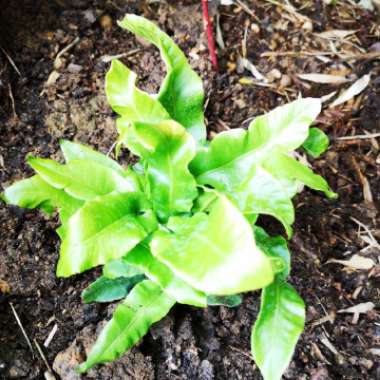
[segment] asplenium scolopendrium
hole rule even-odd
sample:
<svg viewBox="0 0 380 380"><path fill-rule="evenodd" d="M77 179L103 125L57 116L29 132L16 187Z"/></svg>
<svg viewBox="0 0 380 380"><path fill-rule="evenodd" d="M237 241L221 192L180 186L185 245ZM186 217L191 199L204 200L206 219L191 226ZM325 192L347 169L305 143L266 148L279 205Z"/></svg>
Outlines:
<svg viewBox="0 0 380 380"><path fill-rule="evenodd" d="M318 128L308 128L321 110L320 100L309 98L297 100L254 119L247 130L235 129L220 133L211 142L207 142L203 110L204 93L200 78L191 68L182 52L166 34L150 21L135 15L126 15L119 25L148 40L159 48L168 71L158 94L152 95L142 91L135 86L136 75L119 61L114 60L106 77L106 95L113 110L120 115L116 123L119 132L118 147L125 146L140 159L137 165L125 168L110 158L80 144L60 141L66 164L28 156L27 161L37 174L14 184L5 190L2 198L8 203L29 208L39 208L48 213L58 210L61 224L57 231L62 241L57 269L57 276L67 277L103 264L103 275L83 292L84 302L107 302L122 299L79 371L84 372L96 364L115 360L139 340L153 323L163 318L176 302L201 307L220 305L235 306L240 303L240 293L263 288L260 313L252 331L252 355L266 380L280 379L290 360L305 320L304 302L286 280L290 270L290 257L285 238L271 237L254 223L260 213L278 218L291 238L294 215L292 200L302 184L334 197L325 180L293 157L292 152L301 146L315 158L327 148L328 139Z"/></svg>

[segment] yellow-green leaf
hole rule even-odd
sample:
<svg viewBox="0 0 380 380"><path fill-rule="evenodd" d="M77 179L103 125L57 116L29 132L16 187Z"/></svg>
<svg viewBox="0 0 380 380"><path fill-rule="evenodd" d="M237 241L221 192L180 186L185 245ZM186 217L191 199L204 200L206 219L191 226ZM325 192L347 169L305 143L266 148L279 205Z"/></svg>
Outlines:
<svg viewBox="0 0 380 380"><path fill-rule="evenodd" d="M71 196L64 191L56 188L50 185L38 175L36 175L27 179L21 180L6 188L2 196L3 200L7 203L26 208L40 208L50 215L54 210L58 209L65 215L64 220L65 219L72 215L76 210L82 206L84 202Z"/></svg>
<svg viewBox="0 0 380 380"><path fill-rule="evenodd" d="M105 195L114 192L121 192L136 191L134 183L123 177L116 171L94 161L84 160L72 160L64 166L52 160L32 157L28 157L28 162L33 169L48 183L55 188L65 190L65 192L74 197L83 200L90 200L98 196Z"/></svg>
<svg viewBox="0 0 380 380"><path fill-rule="evenodd" d="M101 333L89 354L86 361L78 368L81 373L84 373L96 364L113 361L119 357L136 343L147 333L150 326L164 317L175 303L173 299L163 291L160 287L150 280L146 280L136 285L126 298L116 309L112 318L107 324Z"/></svg>
<svg viewBox="0 0 380 380"><path fill-rule="evenodd" d="M166 265L162 263L152 255L149 249L141 244L139 244L123 258L124 262L129 264L134 265L143 270L147 277L162 287L161 288L179 303L202 307L207 306L207 296L202 292L195 289L175 275Z"/></svg>
<svg viewBox="0 0 380 380"><path fill-rule="evenodd" d="M221 295L229 295L262 288L269 284L273 279L273 271L270 261L256 245L251 227L239 210L229 201L225 197L221 197L214 205L209 214L199 212L191 217L171 217L166 228L156 231L150 244L153 255L168 266L174 273L194 287L208 294Z"/></svg>
<svg viewBox="0 0 380 380"><path fill-rule="evenodd" d="M159 122L166 119L170 119L169 115L162 104L153 96L137 88L135 84L136 80L136 74L130 70L118 60L114 59L109 70L106 75L106 82L105 86L107 98L109 103L115 112L122 116L122 119L129 123L137 121L144 122Z"/></svg>
<svg viewBox="0 0 380 380"><path fill-rule="evenodd" d="M145 167L145 171L149 187L149 194L153 204L153 207L160 219L166 221L169 216L190 211L192 207L194 198L197 196L196 181L190 173L188 169L188 165L195 153L195 146L194 141L189 133L179 124L174 121L165 121L158 124L134 123L128 132L126 143L127 147L134 153L144 159Z"/></svg>
<svg viewBox="0 0 380 380"><path fill-rule="evenodd" d="M302 146L306 151L310 155L315 158L318 158L322 153L326 151L329 145L329 139L327 135L323 131L318 128L310 128L308 136Z"/></svg>
<svg viewBox="0 0 380 380"><path fill-rule="evenodd" d="M97 302L101 303L106 302L110 302L124 298L134 286L141 281L146 277L142 274L128 277L120 277L112 279L102 276L88 286L82 293L82 298L84 303L88 303Z"/></svg>
<svg viewBox="0 0 380 380"><path fill-rule="evenodd" d="M305 308L304 303L293 287L282 280L277 278L273 283L265 288L262 293L261 306L259 315L252 332L251 341L251 345L253 357L265 380L280 380L290 361L297 341L304 328L305 318Z"/></svg>
<svg viewBox="0 0 380 380"><path fill-rule="evenodd" d="M154 215L150 209L150 204L141 193L128 193L112 194L97 198L88 202L70 218L66 226L65 232L61 246L60 257L57 268L57 276L64 277L79 273L96 266L121 257L141 241L158 226Z"/></svg>
<svg viewBox="0 0 380 380"><path fill-rule="evenodd" d="M142 17L131 14L127 14L122 21L118 22L121 27L127 29L136 35L145 38L159 49L162 57L166 65L166 76L163 82L158 95L158 99L173 119L181 124L187 129L197 142L203 144L206 137L206 130L204 122L203 107L204 94L202 82L199 76L192 70L183 53L168 35L161 30L152 22Z"/></svg>

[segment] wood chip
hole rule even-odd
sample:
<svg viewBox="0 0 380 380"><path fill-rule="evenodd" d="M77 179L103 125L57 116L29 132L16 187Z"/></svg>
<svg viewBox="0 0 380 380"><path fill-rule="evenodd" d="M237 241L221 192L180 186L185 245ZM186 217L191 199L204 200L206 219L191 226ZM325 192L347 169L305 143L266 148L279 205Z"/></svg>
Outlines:
<svg viewBox="0 0 380 380"><path fill-rule="evenodd" d="M367 302L365 303L361 303L351 307L344 309L338 310L338 313L350 313L354 314L352 322L353 324L357 324L359 317L360 314L365 314L375 308L375 304L371 302Z"/></svg>
<svg viewBox="0 0 380 380"><path fill-rule="evenodd" d="M329 39L343 39L356 33L358 31L354 30L340 30L335 29L327 31L320 33L319 33L314 34L318 37Z"/></svg>
<svg viewBox="0 0 380 380"><path fill-rule="evenodd" d="M309 73L305 74L297 74L300 79L316 83L327 84L340 84L350 82L348 81L350 80L343 76L325 74L313 73Z"/></svg>
<svg viewBox="0 0 380 380"><path fill-rule="evenodd" d="M43 342L44 347L48 348L58 329L58 325L56 324L55 324L49 334L47 338L44 343Z"/></svg>
<svg viewBox="0 0 380 380"><path fill-rule="evenodd" d="M6 281L0 280L0 293L9 293L10 291L10 287L8 283Z"/></svg>
<svg viewBox="0 0 380 380"><path fill-rule="evenodd" d="M355 254L348 260L341 260L331 259L326 262L327 263L336 263L341 264L350 268L358 270L370 270L374 265L375 267L375 263L372 259L361 256L357 254Z"/></svg>
<svg viewBox="0 0 380 380"><path fill-rule="evenodd" d="M369 350L371 354L378 356L380 356L380 348L372 348Z"/></svg>
<svg viewBox="0 0 380 380"><path fill-rule="evenodd" d="M335 355L336 359L339 364L343 364L344 363L344 359L343 357L329 340L325 334L324 333L320 339L321 343L327 348Z"/></svg>
<svg viewBox="0 0 380 380"><path fill-rule="evenodd" d="M238 68L243 69L245 69L251 72L251 73L257 80L262 81L265 83L269 82L268 81L266 77L258 71L258 70L252 62L245 58L239 57L238 62Z"/></svg>

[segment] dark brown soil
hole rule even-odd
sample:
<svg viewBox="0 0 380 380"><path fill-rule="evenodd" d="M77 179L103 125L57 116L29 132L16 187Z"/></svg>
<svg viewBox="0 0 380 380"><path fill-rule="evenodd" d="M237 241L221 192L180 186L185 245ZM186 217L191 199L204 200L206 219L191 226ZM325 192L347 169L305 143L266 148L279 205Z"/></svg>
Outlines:
<svg viewBox="0 0 380 380"><path fill-rule="evenodd" d="M298 1L299 12L313 20L313 32L308 24L282 9L265 2L244 1L254 13L249 13L236 6L219 6L221 30L226 48L219 52L220 72L212 73L203 32L199 1L154 2L111 0L47 1L23 0L19 1L0 1L0 180L3 187L32 173L25 163L26 153L58 158L58 138L75 139L107 152L115 140L114 116L106 103L103 89L104 75L110 63L104 62L104 56L130 52L123 60L139 75L141 86L150 91L156 91L164 71L158 52L117 27L116 22L126 11L142 14L158 22L182 47L204 80L207 93L206 113L211 131L246 126L252 117L296 97L300 92L304 96L324 96L337 87L301 81L296 74L313 72L361 76L371 72L371 83L359 97L337 108L326 108L317 123L332 139L331 149L319 160L309 160L316 171L324 175L340 197L335 201L326 200L323 196L306 189L296 200L297 212L294 237L291 242L293 264L291 280L307 303L307 325L285 379L380 379L380 319L376 308L360 315L356 324L352 314L336 312L369 301L379 306L380 266L358 271L328 261L332 259L347 259L357 252L379 263L379 246L367 247L356 220L369 227L375 239L380 239L378 212L380 188L378 139L336 140L340 136L380 132L380 67L378 59L362 57L349 61L332 55L327 63L314 56L289 56L263 57L264 52L330 50L332 45L312 34L332 29L356 30L356 35L347 43L334 42L337 47L358 55L358 45L364 53L379 50L380 16L339 1L337 6L328 6L322 1ZM69 279L56 279L55 272L59 242L54 230L58 224L56 219L50 220L39 212L0 204L0 367L0 379L43 379L46 368L35 348L33 340L42 345L55 323L59 328L48 348L42 347L49 364L55 368L63 379L76 379L71 365L82 359L102 321L111 315L112 306L81 304L80 292L97 275L94 271ZM115 364L99 367L89 372L87 379L261 379L250 357L250 330L258 311L259 293L245 295L243 304L235 309L216 307L203 310L177 305L167 318L155 326L139 345ZM241 50L245 27L247 56L261 72L274 79L269 87L255 86L249 72L236 70L236 62ZM30 351L11 310L10 303L14 306L34 347L34 356ZM273 233L281 232L280 227L269 217L259 221ZM80 40L53 66L57 53L70 44L77 36ZM373 200L362 190L367 180ZM53 69L60 75L52 82ZM14 61L21 75L17 73L10 60Z"/></svg>

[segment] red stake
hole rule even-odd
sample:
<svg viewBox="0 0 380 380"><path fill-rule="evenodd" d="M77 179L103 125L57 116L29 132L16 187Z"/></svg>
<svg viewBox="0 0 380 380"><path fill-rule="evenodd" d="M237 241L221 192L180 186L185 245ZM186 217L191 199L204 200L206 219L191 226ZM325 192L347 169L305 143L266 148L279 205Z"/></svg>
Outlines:
<svg viewBox="0 0 380 380"><path fill-rule="evenodd" d="M216 51L213 33L212 27L212 23L209 16L207 0L201 0L203 16L204 23L204 27L207 35L208 45L209 52L212 65L217 72L218 69L218 65Z"/></svg>

